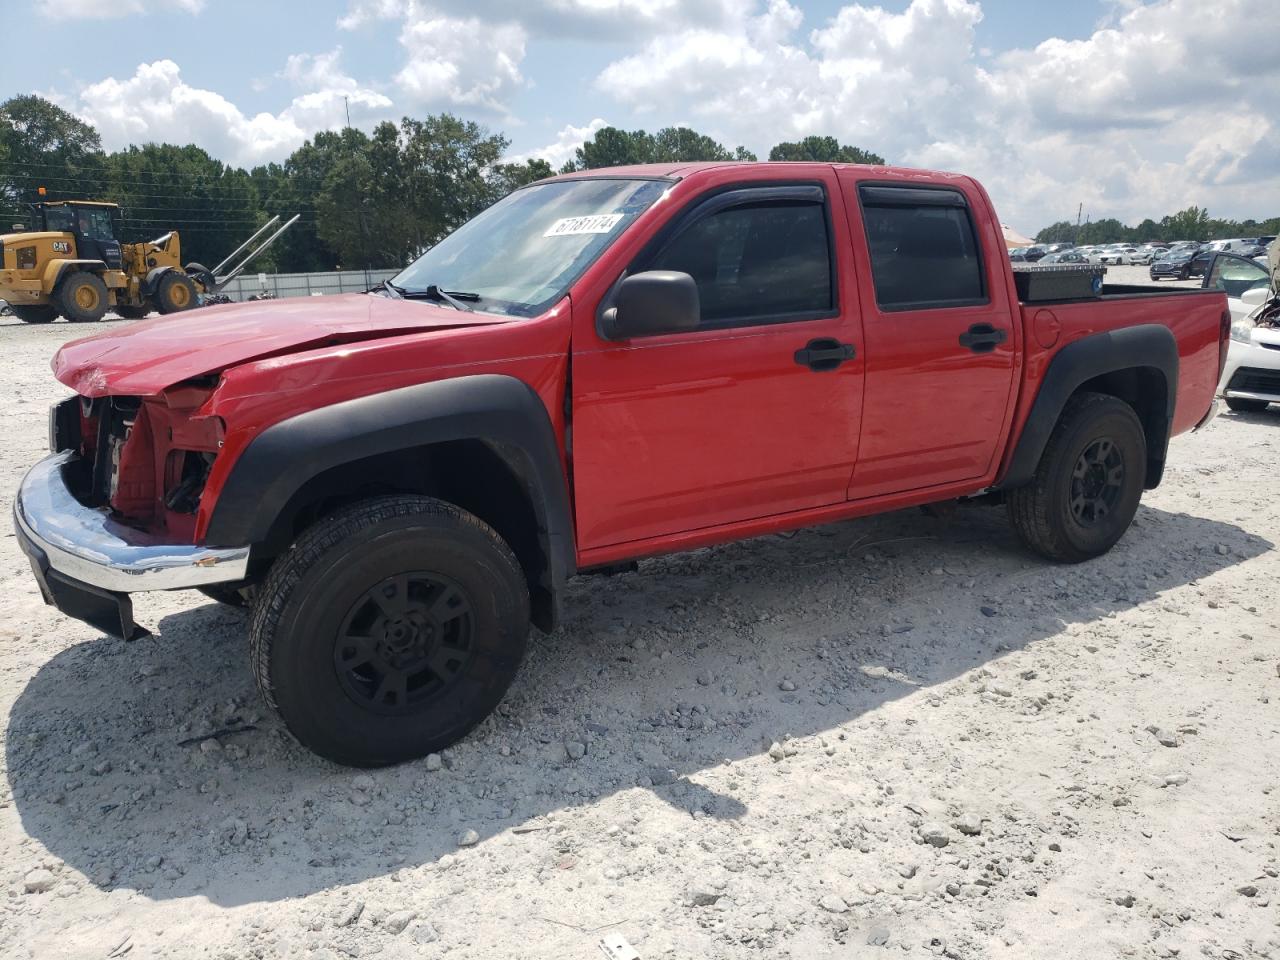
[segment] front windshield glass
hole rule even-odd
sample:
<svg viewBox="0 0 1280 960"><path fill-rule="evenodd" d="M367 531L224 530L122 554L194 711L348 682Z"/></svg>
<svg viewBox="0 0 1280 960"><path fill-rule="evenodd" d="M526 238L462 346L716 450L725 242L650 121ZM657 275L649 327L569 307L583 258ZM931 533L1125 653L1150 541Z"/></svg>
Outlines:
<svg viewBox="0 0 1280 960"><path fill-rule="evenodd" d="M546 183L517 190L446 237L393 279L391 283L409 293L433 287L446 292L478 295L477 310L525 317L534 316L551 306L587 268L670 185L665 181L604 178Z"/></svg>

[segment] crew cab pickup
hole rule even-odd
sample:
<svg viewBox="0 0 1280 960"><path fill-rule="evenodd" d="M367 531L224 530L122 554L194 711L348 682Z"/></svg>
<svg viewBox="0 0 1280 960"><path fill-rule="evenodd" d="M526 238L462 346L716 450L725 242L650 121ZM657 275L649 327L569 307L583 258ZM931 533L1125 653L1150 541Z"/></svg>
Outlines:
<svg viewBox="0 0 1280 960"><path fill-rule="evenodd" d="M442 240L393 280L366 294L220 306L125 326L63 346L52 367L74 394L51 411L51 454L27 473L15 503L16 527L46 601L101 630L133 636L131 592L191 588L250 608L251 662L262 693L302 744L342 764L381 765L421 756L459 739L497 705L518 669L532 624L552 631L567 579L661 553L958 498L1004 505L1027 547L1053 561L1083 562L1110 549L1130 525L1143 491L1160 483L1170 437L1208 421L1231 327L1223 292L1100 287L1078 298L1021 302L987 192L970 177L880 166L712 163L614 168L552 178L517 190Z"/></svg>

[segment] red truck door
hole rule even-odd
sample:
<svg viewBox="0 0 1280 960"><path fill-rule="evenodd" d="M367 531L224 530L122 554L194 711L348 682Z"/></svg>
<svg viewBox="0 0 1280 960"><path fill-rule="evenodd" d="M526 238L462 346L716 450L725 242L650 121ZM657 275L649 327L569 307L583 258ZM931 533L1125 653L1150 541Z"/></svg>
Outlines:
<svg viewBox="0 0 1280 960"><path fill-rule="evenodd" d="M1020 340L1017 305L1009 301L1004 250L992 229L985 197L966 183L924 186L917 180L866 180L865 172L841 169L839 176L853 233L864 320L866 377L861 443L847 496L852 500L985 476L996 466L1012 394Z"/></svg>
<svg viewBox="0 0 1280 960"><path fill-rule="evenodd" d="M862 394L860 310L853 282L849 231L832 171L827 171L808 184L751 183L704 194L675 213L626 271L673 270L691 274L698 285L702 316L697 330L610 342L598 336L594 317L574 315L572 455L579 550L656 538L732 522L844 501L857 448Z"/></svg>

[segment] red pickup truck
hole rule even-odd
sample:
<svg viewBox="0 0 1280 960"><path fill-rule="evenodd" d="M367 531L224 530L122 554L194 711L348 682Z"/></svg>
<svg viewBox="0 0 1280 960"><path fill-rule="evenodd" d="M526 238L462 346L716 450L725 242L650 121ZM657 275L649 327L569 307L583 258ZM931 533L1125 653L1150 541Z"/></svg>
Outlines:
<svg viewBox="0 0 1280 960"><path fill-rule="evenodd" d="M1020 297L989 196L971 177L877 166L783 163L622 167L556 177L518 190L456 231L383 286L363 295L222 306L138 323L65 345L53 361L56 377L76 393L51 411L51 455L28 472L15 503L16 529L48 603L103 630L133 636L131 592L191 588L251 609L252 665L262 692L302 744L341 763L378 766L420 756L456 741L496 706L519 667L531 624L551 631L567 577L612 569L646 556L939 501L969 499L1002 504L1029 548L1054 561L1079 562L1106 552L1128 528L1143 491L1160 483L1170 437L1208 421L1228 342L1229 316L1222 292L1103 287L1056 299Z"/></svg>

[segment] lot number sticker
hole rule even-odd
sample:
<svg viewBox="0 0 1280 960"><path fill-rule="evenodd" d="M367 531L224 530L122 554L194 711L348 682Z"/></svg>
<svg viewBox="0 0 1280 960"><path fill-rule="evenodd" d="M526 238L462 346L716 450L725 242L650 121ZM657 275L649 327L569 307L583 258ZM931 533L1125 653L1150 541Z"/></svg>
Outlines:
<svg viewBox="0 0 1280 960"><path fill-rule="evenodd" d="M564 218L555 221L542 236L551 237L590 234L602 234L609 233L623 219L623 214L596 215Z"/></svg>

